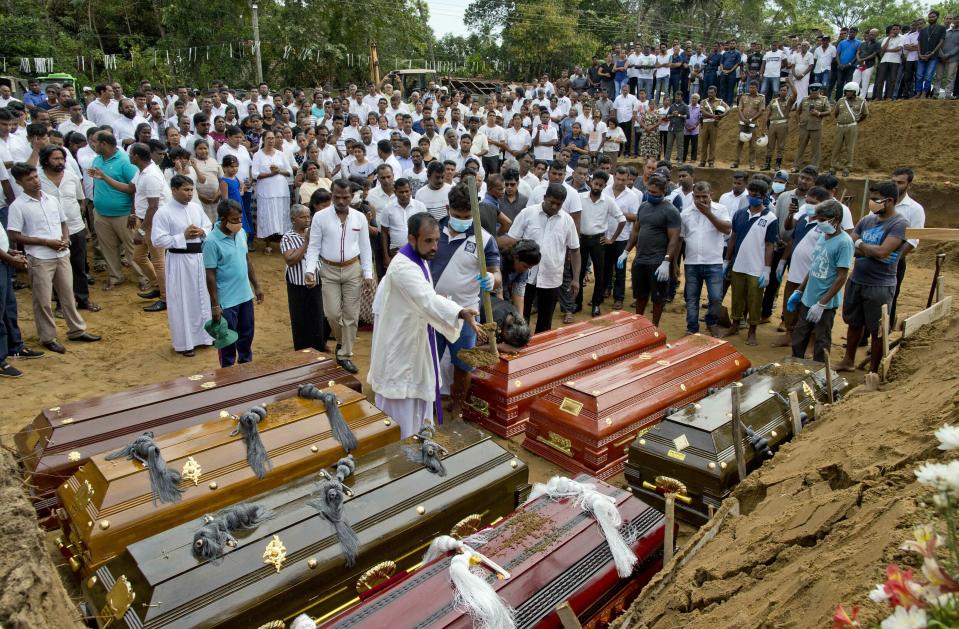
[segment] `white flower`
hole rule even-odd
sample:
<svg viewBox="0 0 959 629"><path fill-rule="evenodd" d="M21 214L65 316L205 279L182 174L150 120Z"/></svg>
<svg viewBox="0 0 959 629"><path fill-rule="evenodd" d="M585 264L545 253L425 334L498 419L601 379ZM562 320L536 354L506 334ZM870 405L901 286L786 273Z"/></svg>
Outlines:
<svg viewBox="0 0 959 629"><path fill-rule="evenodd" d="M912 607L908 609L901 607L897 607L894 613L881 622L881 629L925 629L927 622L926 613L922 608Z"/></svg>
<svg viewBox="0 0 959 629"><path fill-rule="evenodd" d="M925 463L915 470L915 474L919 482L939 490L944 491L950 490L959 493L959 459L946 464L938 463Z"/></svg>
<svg viewBox="0 0 959 629"><path fill-rule="evenodd" d="M873 601L877 603L884 603L889 600L889 596L885 591L882 584L877 584L875 588L869 593L869 598Z"/></svg>
<svg viewBox="0 0 959 629"><path fill-rule="evenodd" d="M940 445L937 447L941 450L948 450L959 449L959 427L946 424L934 433L935 437L940 441Z"/></svg>

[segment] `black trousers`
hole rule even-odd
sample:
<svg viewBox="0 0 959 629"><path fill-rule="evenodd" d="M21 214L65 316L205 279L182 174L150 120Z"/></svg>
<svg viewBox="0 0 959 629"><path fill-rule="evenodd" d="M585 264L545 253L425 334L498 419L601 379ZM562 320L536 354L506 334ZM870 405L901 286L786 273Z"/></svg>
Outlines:
<svg viewBox="0 0 959 629"><path fill-rule="evenodd" d="M534 333L538 333L551 330L552 319L559 296L560 287L549 289L540 289L531 284L527 284L525 295L523 316L529 323L534 301L535 300L537 311L537 319Z"/></svg>
<svg viewBox="0 0 959 629"><path fill-rule="evenodd" d="M73 291L76 301L79 306L86 306L89 302L89 294L86 239L87 231L84 229L77 233L70 235L70 259L73 281Z"/></svg>
<svg viewBox="0 0 959 629"><path fill-rule="evenodd" d="M633 121L627 121L625 122L618 122L619 126L623 131L626 137L626 142L624 145L624 156L630 156L633 152L634 141L633 134Z"/></svg>
<svg viewBox="0 0 959 629"><path fill-rule="evenodd" d="M780 282L776 276L776 270L778 265L782 258L785 251L785 247L781 248L775 248L771 265L771 271L769 281L764 291L761 315L763 319L771 317L777 302L777 297L780 286Z"/></svg>
<svg viewBox="0 0 959 629"><path fill-rule="evenodd" d="M493 173L498 173L500 169L500 156L483 156L481 160L484 171L488 174Z"/></svg>
<svg viewBox="0 0 959 629"><path fill-rule="evenodd" d="M698 134L694 135L684 135L683 146L683 154L686 161L696 161L698 154Z"/></svg>
<svg viewBox="0 0 959 629"><path fill-rule="evenodd" d="M587 260L592 260L594 276L592 298L590 302L592 306L600 306L603 301L603 293L606 285L605 276L605 250L600 241L603 235L580 235L580 244L581 266L579 281L580 285L580 290L576 296L576 306L581 309L583 302L583 283L588 267Z"/></svg>
<svg viewBox="0 0 959 629"><path fill-rule="evenodd" d="M896 63L884 62L877 65L876 72L876 77L873 92L873 100L882 100L894 98L895 94L896 81L900 64Z"/></svg>
<svg viewBox="0 0 959 629"><path fill-rule="evenodd" d="M294 350L312 348L323 351L330 336L330 327L324 315L321 285L312 288L302 285L292 284L287 280L287 293Z"/></svg>
<svg viewBox="0 0 959 629"><path fill-rule="evenodd" d="M837 72L834 101L835 99L837 101L844 96L843 89L846 83L851 82L855 69L855 65L851 65L845 68L839 68ZM866 94L860 95L865 99Z"/></svg>
<svg viewBox="0 0 959 629"><path fill-rule="evenodd" d="M622 302L625 297L626 267L620 268L616 264L619 257L623 252L627 244L627 240L621 240L604 246L604 267L606 271L604 275L604 289L611 290L614 301Z"/></svg>

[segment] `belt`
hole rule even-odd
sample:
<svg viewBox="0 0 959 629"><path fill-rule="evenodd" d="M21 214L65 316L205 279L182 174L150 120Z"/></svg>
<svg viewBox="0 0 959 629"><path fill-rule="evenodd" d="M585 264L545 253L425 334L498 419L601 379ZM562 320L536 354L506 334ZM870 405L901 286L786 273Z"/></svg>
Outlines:
<svg viewBox="0 0 959 629"><path fill-rule="evenodd" d="M769 121L769 124L778 124L787 123L789 122L788 119L784 119L780 120L777 120Z"/></svg>
<svg viewBox="0 0 959 629"><path fill-rule="evenodd" d="M322 263L326 265L337 267L341 268L350 266L359 261L359 256L354 256L353 258L340 262L331 261L324 258L321 258Z"/></svg>
<svg viewBox="0 0 959 629"><path fill-rule="evenodd" d="M715 119L703 119L700 124L714 123L718 121Z"/></svg>
<svg viewBox="0 0 959 629"><path fill-rule="evenodd" d="M835 126L843 128L857 126L858 122L854 122L852 123L842 124L838 124Z"/></svg>
<svg viewBox="0 0 959 629"><path fill-rule="evenodd" d="M166 249L166 252L176 254L197 254L202 253L202 243L198 242L194 243L186 243L186 248L172 248Z"/></svg>

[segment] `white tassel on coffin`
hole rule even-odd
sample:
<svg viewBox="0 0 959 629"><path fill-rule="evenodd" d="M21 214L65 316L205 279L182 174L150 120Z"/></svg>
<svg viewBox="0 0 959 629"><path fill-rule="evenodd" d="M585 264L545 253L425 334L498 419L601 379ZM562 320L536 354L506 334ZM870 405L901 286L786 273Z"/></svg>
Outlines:
<svg viewBox="0 0 959 629"><path fill-rule="evenodd" d="M565 477L554 476L546 484L538 483L534 485L527 503L545 494L554 500L570 497L585 511L591 514L597 522L607 541L619 576L625 578L630 576L638 559L618 531L622 523L622 518L612 497L596 492L594 484L580 483Z"/></svg>

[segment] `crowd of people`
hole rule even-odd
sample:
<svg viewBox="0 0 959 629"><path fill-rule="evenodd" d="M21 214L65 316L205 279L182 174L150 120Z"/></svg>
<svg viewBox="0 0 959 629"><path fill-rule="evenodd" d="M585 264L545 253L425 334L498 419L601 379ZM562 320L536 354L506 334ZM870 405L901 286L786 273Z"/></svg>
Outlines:
<svg viewBox="0 0 959 629"><path fill-rule="evenodd" d="M102 84L81 98L70 87L31 85L22 102L8 99L0 109L0 180L2 184L0 376L22 375L9 358L34 358L45 352L24 345L17 321L16 289L29 286L39 341L45 351L64 353L56 318L66 321L68 341L97 342L80 313L102 309L91 297L91 284L111 291L133 277L147 313L166 312L172 348L187 358L213 344L224 367L253 360L254 304L265 297L249 252L282 254L294 347L333 351L340 366L356 374L353 353L359 325L375 326L369 378L383 410L391 409L407 434L433 413L438 359L448 352L454 368L450 392L455 412L465 399L472 367L458 355L494 333L479 318L481 291L492 293L497 342L511 352L550 327L558 304L565 325L584 307L586 286L591 282L590 315L624 308L628 261L634 301L628 306L658 322L683 281L687 333L699 333L702 292L706 287L705 329L718 337L747 329L747 344L757 344L756 327L772 318L783 286L779 344L820 360L830 347L832 322L839 308L850 329L843 369L853 368L860 339L877 338L881 305L893 310L914 240L906 240L905 228L923 226L923 209L908 194L913 172L903 167L870 187L870 214L854 225L851 212L836 196L839 180L819 167L821 118L837 116L837 141L851 159L856 127L869 111L841 56L834 104L828 69L779 81L782 72L796 73L793 55L774 42L758 67L737 52L734 72L711 72L712 58L731 59L737 43L727 42L723 54L674 45L669 63L648 70L651 50L614 53L584 73L581 68L501 93L474 96L433 85L404 95L389 75L381 85L335 91L287 89L273 93L265 82L247 94L219 83L199 93L184 87L164 96L144 80L128 97L119 83ZM714 165L716 126L727 114L738 118L741 140L728 192L696 179L696 166ZM800 146L791 175L780 167L789 112L800 108ZM768 140L764 173L736 169L745 146L751 167L759 133ZM480 234L474 228L471 207L478 200ZM433 348L420 361L413 345ZM720 306L731 291L728 318Z"/></svg>

